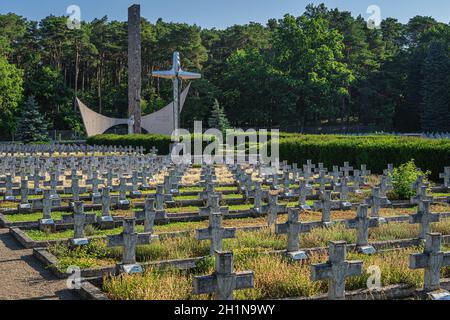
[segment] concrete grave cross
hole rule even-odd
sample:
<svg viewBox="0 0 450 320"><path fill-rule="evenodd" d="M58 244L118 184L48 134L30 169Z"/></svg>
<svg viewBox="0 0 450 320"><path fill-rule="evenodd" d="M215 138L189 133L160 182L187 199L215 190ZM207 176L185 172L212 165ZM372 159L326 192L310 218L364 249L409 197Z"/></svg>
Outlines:
<svg viewBox="0 0 450 320"><path fill-rule="evenodd" d="M387 192L388 192L394 189L390 183L390 178L388 175L384 174L380 177L380 182L378 186L380 189L380 194L384 197L386 197Z"/></svg>
<svg viewBox="0 0 450 320"><path fill-rule="evenodd" d="M440 289L440 281L441 269L450 265L450 252L442 252L441 247L442 235L437 233L428 233L426 236L426 242L424 252L419 254L410 254L410 269L424 269L424 292L430 292L435 291Z"/></svg>
<svg viewBox="0 0 450 320"><path fill-rule="evenodd" d="M340 168L340 171L343 172L344 176L344 177L348 177L350 176L350 172L353 171L353 167L351 166L350 166L349 162L344 162L344 166Z"/></svg>
<svg viewBox="0 0 450 320"><path fill-rule="evenodd" d="M337 208L340 206L339 201L333 201L331 191L328 190L321 194L321 200L314 203L314 208L322 211L322 223L326 226L330 225L332 223L331 220L331 211L333 208Z"/></svg>
<svg viewBox="0 0 450 320"><path fill-rule="evenodd" d="M7 174L5 178L5 187L4 200L7 201L13 201L15 200L15 196L13 194L13 177L11 174Z"/></svg>
<svg viewBox="0 0 450 320"><path fill-rule="evenodd" d="M299 197L299 201L298 203L300 208L304 210L311 210L310 206L306 204L307 198L308 195L312 195L313 191L313 189L310 185L309 186L305 180L300 180L299 185L299 187L296 191Z"/></svg>
<svg viewBox="0 0 450 320"><path fill-rule="evenodd" d="M269 194L268 198L269 202L267 206L266 205L267 217L267 222L269 227L272 227L276 222L278 215L278 214L285 213L287 209L287 205L283 205L278 203L278 195L273 194Z"/></svg>
<svg viewBox="0 0 450 320"><path fill-rule="evenodd" d="M422 175L418 175L415 182L412 184L412 188L413 190L416 194L420 192L420 188L424 185L426 185L425 181L424 180L424 176Z"/></svg>
<svg viewBox="0 0 450 320"><path fill-rule="evenodd" d="M329 181L329 178L326 177L326 172L323 170L321 170L320 169L318 178L315 179L315 182L319 184L319 191L320 193L324 192L326 187L326 183L330 182Z"/></svg>
<svg viewBox="0 0 450 320"><path fill-rule="evenodd" d="M21 197L20 204L23 205L29 205L28 198L29 194L28 181L27 179L21 179L20 192Z"/></svg>
<svg viewBox="0 0 450 320"><path fill-rule="evenodd" d="M200 212L199 214L200 216L204 216L209 215L213 213L217 213L228 214L229 212L228 208L226 207L221 207L220 204L220 196L217 194L210 194L207 201L207 206L203 208L200 208Z"/></svg>
<svg viewBox="0 0 450 320"><path fill-rule="evenodd" d="M92 173L92 178L87 180L86 179L86 184L92 186L92 196L96 198L100 197L99 189L99 185L104 183L105 182L101 179L99 179L99 175L97 170L94 170Z"/></svg>
<svg viewBox="0 0 450 320"><path fill-rule="evenodd" d="M450 188L450 167L445 167L444 170L444 172L439 174L439 178L440 178L444 180L444 185L446 188Z"/></svg>
<svg viewBox="0 0 450 320"><path fill-rule="evenodd" d="M102 217L110 217L111 199L110 192L110 188L108 187L106 187L102 189Z"/></svg>
<svg viewBox="0 0 450 320"><path fill-rule="evenodd" d="M144 215L144 232L147 233L153 233L154 231L154 226L156 215L154 200L155 199L149 198L147 198L145 202Z"/></svg>
<svg viewBox="0 0 450 320"><path fill-rule="evenodd" d="M423 202L424 201L428 201L433 202L433 198L432 196L428 196L427 193L428 185L422 185L421 187L416 190L416 196L412 197L410 200L410 201L412 204L416 204L420 206Z"/></svg>
<svg viewBox="0 0 450 320"><path fill-rule="evenodd" d="M80 190L79 181L78 177L74 177L72 180L71 185L72 198L74 202L76 202L80 200Z"/></svg>
<svg viewBox="0 0 450 320"><path fill-rule="evenodd" d="M43 201L43 218L39 220L39 228L40 230L45 232L50 233L55 231L55 223L51 216L52 202L51 196L50 194L50 190L44 190Z"/></svg>
<svg viewBox="0 0 450 320"><path fill-rule="evenodd" d="M347 221L347 228L357 229L357 242L356 242L358 250L362 253L367 254L374 254L376 250L373 246L369 245L369 228L379 227L379 219L375 218L370 218L368 215L368 206L364 204L358 207L357 214L356 218L351 220Z"/></svg>
<svg viewBox="0 0 450 320"><path fill-rule="evenodd" d="M361 175L362 179L363 177L363 182L366 183L367 179L368 176L371 175L371 171L369 170L367 170L367 166L364 164L361 165L361 171L360 169Z"/></svg>
<svg viewBox="0 0 450 320"><path fill-rule="evenodd" d="M352 207L352 204L348 201L350 188L349 189L348 182L348 176L345 176L341 178L341 182L338 186L334 186L335 191L339 191L339 196L340 204L342 209L348 209Z"/></svg>
<svg viewBox="0 0 450 320"><path fill-rule="evenodd" d="M380 188L379 187L376 187L372 188L371 196L366 199L366 204L370 206L371 208L371 217L378 218L380 218L380 214L379 214L381 206L383 205L390 204L389 200L385 197L381 196Z"/></svg>
<svg viewBox="0 0 450 320"><path fill-rule="evenodd" d="M277 224L275 228L275 234L287 234L288 238L287 251L292 259L297 260L305 259L306 255L304 251L300 251L299 239L301 233L310 231L310 227L306 224L301 223L299 220L299 215L300 209L294 208L288 208L288 221L283 224Z"/></svg>
<svg viewBox="0 0 450 320"><path fill-rule="evenodd" d="M261 182L257 181L256 183L255 181L254 198L254 204L253 209L258 213L262 213L263 199L267 198L268 192L262 189L262 187Z"/></svg>
<svg viewBox="0 0 450 320"><path fill-rule="evenodd" d="M119 185L119 203L122 205L129 205L130 203L127 199L126 192L132 190L132 187L127 185L126 178L122 175L121 174Z"/></svg>
<svg viewBox="0 0 450 320"><path fill-rule="evenodd" d="M329 246L329 259L326 263L311 265L311 281L328 280L328 300L345 300L345 281L347 277L358 276L363 273L363 261L346 261L346 242L331 242Z"/></svg>
<svg viewBox="0 0 450 320"><path fill-rule="evenodd" d="M430 230L430 224L436 222L440 222L440 215L431 213L430 210L431 201L425 200L419 204L418 208L418 212L415 214L410 216L410 224L420 224L420 228L419 239L425 239L427 234Z"/></svg>
<svg viewBox="0 0 450 320"><path fill-rule="evenodd" d="M341 171L340 171L338 166L333 166L333 169L331 173L330 174L332 178L332 182L333 186L335 185L339 185L340 176L341 178L343 175Z"/></svg>
<svg viewBox="0 0 450 320"><path fill-rule="evenodd" d="M198 276L194 277L193 289L193 293L197 295L204 294L214 294L214 298L217 300L233 300L233 291L243 289L254 288L254 275L252 271L238 272L234 272L233 263L233 253L229 252L215 252L215 271L212 275L204 276Z"/></svg>
<svg viewBox="0 0 450 320"><path fill-rule="evenodd" d="M88 240L85 237L85 227L87 223L87 216L84 212L84 207L83 202L77 200L74 204L74 212L73 216L74 222L74 236L72 242L73 245L78 245L76 246L84 245L88 244Z"/></svg>
<svg viewBox="0 0 450 320"><path fill-rule="evenodd" d="M152 236L151 233L137 233L135 230L135 218L128 218L123 220L123 232L118 235L112 235L108 236L108 247L123 247L123 253L122 260L121 264L125 267L131 265L136 265L136 247L139 245L143 245L150 244L156 237ZM124 272L128 269L124 268ZM141 272L142 270L138 271Z"/></svg>
<svg viewBox="0 0 450 320"><path fill-rule="evenodd" d="M361 193L360 187L364 182L364 180L362 176L361 175L361 171L357 169L353 171L353 176L351 182L352 180L353 186L352 184L351 190L355 193Z"/></svg>
<svg viewBox="0 0 450 320"><path fill-rule="evenodd" d="M210 253L213 256L215 251L222 251L222 245L223 239L228 239L236 237L236 228L224 228L222 225L222 213L211 213L209 216L209 227L205 229L200 229L196 230L196 239L201 241L204 240L211 240Z"/></svg>

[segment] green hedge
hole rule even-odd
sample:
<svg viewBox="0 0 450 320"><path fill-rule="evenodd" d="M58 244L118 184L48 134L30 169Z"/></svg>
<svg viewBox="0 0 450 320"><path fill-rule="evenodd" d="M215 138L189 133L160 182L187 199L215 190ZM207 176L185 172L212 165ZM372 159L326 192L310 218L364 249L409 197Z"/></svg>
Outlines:
<svg viewBox="0 0 450 320"><path fill-rule="evenodd" d="M348 160L353 166L358 167L362 164L366 164L369 169L376 173L380 173L387 168L388 162L398 166L414 159L418 167L425 171L430 170L432 180L437 180L439 175L443 170L445 166L450 166L450 139L428 139L412 137L384 136L365 136L361 137L330 135L298 135L298 136L280 139L280 159L293 163L304 164L309 158L316 163L321 162L330 170L332 165L341 165Z"/></svg>
<svg viewBox="0 0 450 320"><path fill-rule="evenodd" d="M170 146L173 143L170 136L155 134L140 134L126 135L106 134L89 137L87 140L88 145L122 146L126 147L130 146L137 147L144 147L144 152L149 153L152 148L156 146L159 155L165 155L169 154ZM211 139L208 141L214 141L214 136L209 136L205 135L201 136L197 135L191 135L192 149L195 139L202 139L203 148L205 148L210 142L203 140Z"/></svg>
<svg viewBox="0 0 450 320"><path fill-rule="evenodd" d="M122 146L126 147L129 146L138 147L143 146L147 154L154 147L158 148L158 153L162 155L167 155L169 152L171 142L171 136L168 136L156 134L144 134L124 135L106 134L89 137L87 140L87 144L92 145Z"/></svg>

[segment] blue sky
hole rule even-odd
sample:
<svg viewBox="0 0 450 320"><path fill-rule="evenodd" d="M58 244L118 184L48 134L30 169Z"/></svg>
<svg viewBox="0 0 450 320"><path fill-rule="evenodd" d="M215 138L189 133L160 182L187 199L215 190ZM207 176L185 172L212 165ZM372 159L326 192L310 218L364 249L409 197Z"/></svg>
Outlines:
<svg viewBox="0 0 450 320"><path fill-rule="evenodd" d="M0 13L13 12L31 19L40 19L51 14L58 15L66 15L66 8L70 5L78 5L81 9L82 20L90 21L95 18L99 18L105 15L114 20L127 20L127 8L130 4L139 3L142 7L142 15L153 22L160 17L166 21L194 23L203 27L212 28L210 27L223 28L235 24L244 24L252 21L266 23L269 18L280 18L286 13L300 15L308 3L319 3L324 2L328 7L351 11L355 16L360 14L366 17L370 16L366 12L369 5L376 5L380 7L382 18L391 17L397 18L402 22L406 22L415 15L424 15L431 16L442 22L450 23L450 0L324 0L320 1L308 0L197 0L49 0L0 0Z"/></svg>

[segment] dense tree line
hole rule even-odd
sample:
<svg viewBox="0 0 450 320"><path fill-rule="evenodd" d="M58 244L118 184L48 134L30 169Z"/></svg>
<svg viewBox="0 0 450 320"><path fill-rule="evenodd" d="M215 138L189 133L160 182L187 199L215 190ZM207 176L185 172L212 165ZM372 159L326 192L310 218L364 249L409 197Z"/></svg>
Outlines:
<svg viewBox="0 0 450 320"><path fill-rule="evenodd" d="M309 5L302 16L287 15L279 20L272 19L265 25L254 23L233 26L223 30L205 29L192 25L142 19L143 81L142 107L145 114L159 109L171 100L171 81L153 79L150 75L153 70L170 68L172 51L180 50L185 69L201 72L205 77L192 83L192 90L182 115L183 126L190 127L195 119L208 123L216 98L224 109L231 125L238 127L278 127L302 132L308 126L359 124L382 130L409 131L450 131L450 25L438 22L429 17L416 16L405 25L392 18L384 19L380 29L369 29L363 17L354 17L348 12ZM29 96L33 96L52 129L82 131L82 122L73 100L77 96L98 112L106 115L125 117L127 108L127 22L109 21L106 17L83 23L80 30L71 30L66 27L67 17L49 16L40 21L30 21L13 13L0 16L0 135L6 137L17 128L17 120Z"/></svg>

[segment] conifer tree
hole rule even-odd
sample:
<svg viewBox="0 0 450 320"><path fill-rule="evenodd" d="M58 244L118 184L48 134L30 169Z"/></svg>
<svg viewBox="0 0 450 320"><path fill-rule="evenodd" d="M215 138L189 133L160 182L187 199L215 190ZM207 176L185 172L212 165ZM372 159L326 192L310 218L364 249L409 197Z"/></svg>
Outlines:
<svg viewBox="0 0 450 320"><path fill-rule="evenodd" d="M220 105L217 99L216 98L212 107L211 116L208 120L208 124L210 128L214 128L219 130L223 132L230 128L230 125L223 108Z"/></svg>
<svg viewBox="0 0 450 320"><path fill-rule="evenodd" d="M18 121L17 135L19 140L25 143L40 142L49 141L47 130L48 128L48 124L44 117L40 112L39 107L35 100L34 96L30 96L27 100L23 107L21 115Z"/></svg>
<svg viewBox="0 0 450 320"><path fill-rule="evenodd" d="M450 62L448 50L448 45L439 41L435 41L429 46L423 69L423 75L422 94L423 98L422 103L422 115L421 119L422 125L422 130L426 132L439 132L450 131Z"/></svg>

